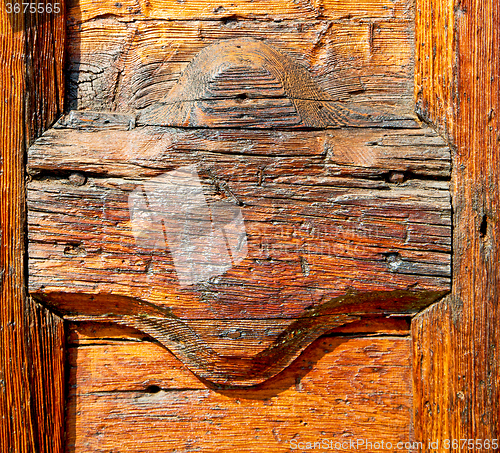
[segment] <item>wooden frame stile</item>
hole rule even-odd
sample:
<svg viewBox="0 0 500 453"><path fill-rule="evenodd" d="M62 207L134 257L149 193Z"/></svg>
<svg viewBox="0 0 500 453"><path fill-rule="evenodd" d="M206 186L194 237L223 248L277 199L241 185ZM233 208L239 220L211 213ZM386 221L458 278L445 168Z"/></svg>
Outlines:
<svg viewBox="0 0 500 453"><path fill-rule="evenodd" d="M453 173L454 240L453 289L450 296L417 316L412 324L414 376L414 440L425 442L422 451L444 451L444 440L499 438L499 337L494 333L499 321L498 292L500 285L497 228L500 197L498 148L500 141L499 118L500 78L500 5L494 0L416 0L416 95L419 114L448 137L454 150ZM24 152L31 141L50 126L63 109L64 14L31 16L21 14L8 16L3 7L0 12L0 89L3 101L0 108L1 124L1 217L2 239L0 253L2 285L0 347L2 370L0 377L1 452L61 452L64 448L64 329L62 319L27 300L25 286L26 280L24 184ZM440 441L438 448L429 447L427 441Z"/></svg>
<svg viewBox="0 0 500 453"><path fill-rule="evenodd" d="M452 148L453 254L452 292L445 300L432 306L415 318L412 325L414 377L414 415L415 439L426 441L440 441L438 451L445 451L443 441L459 441L461 450L478 450L482 441L499 438L500 420L499 368L500 345L499 328L500 248L498 225L500 208L499 167L500 125L500 5L496 0L418 0L416 14L416 97L418 113L449 139Z"/></svg>
<svg viewBox="0 0 500 453"><path fill-rule="evenodd" d="M1 193L1 236L0 259L1 266L0 341L1 372L0 377L0 451L12 453L61 452L64 447L64 323L59 317L33 302L27 297L26 284L27 278L25 236L26 220L24 156L27 147L57 119L63 108L63 67L65 24L63 14L7 14L5 4L0 9L0 103Z"/></svg>

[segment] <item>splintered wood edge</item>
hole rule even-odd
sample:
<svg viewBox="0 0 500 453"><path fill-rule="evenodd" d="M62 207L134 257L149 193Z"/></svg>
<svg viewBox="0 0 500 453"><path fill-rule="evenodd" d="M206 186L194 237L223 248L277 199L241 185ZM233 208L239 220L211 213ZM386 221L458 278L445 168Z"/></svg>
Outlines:
<svg viewBox="0 0 500 453"><path fill-rule="evenodd" d="M111 322L133 328L147 334L168 349L198 377L219 386L251 386L261 383L282 371L308 346L318 338L335 328L360 320L366 315L394 313L413 314L444 296L448 291L381 291L361 294L348 294L331 300L308 311L305 316L289 320L291 324L279 334L271 345L253 357L224 356L217 353L187 324L167 310L144 301L128 297L111 295L93 295L58 293L34 293L33 297L45 305L62 313L65 319L76 321Z"/></svg>

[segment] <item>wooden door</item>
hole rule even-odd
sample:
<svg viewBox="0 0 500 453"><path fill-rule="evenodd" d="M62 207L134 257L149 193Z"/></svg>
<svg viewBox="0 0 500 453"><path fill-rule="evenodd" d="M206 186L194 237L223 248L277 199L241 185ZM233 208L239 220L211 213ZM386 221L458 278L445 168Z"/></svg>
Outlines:
<svg viewBox="0 0 500 453"><path fill-rule="evenodd" d="M66 107L73 110L31 146L28 155L29 290L37 302L25 299L15 280L6 283L5 345L15 324L24 326L16 359L34 365L26 368L9 361L10 343L4 355L5 385L17 399L4 401L4 408L18 407L6 420L2 441L5 451L223 451L390 450L442 451L473 448L495 450L498 418L495 289L495 136L498 80L487 52L496 53L498 11L486 8L473 14L462 5L382 1L359 5L330 2L320 4L223 4L214 8L203 2L190 5L74 2L58 14L4 16L5 44L33 50L29 59L8 60L22 93L6 99L18 103L27 92L26 117L19 116L12 124L29 124L27 130L5 129L6 150L22 150L22 134L31 139L50 127L62 109L62 41L57 32L66 24ZM132 228L133 210L120 217L131 196L152 190L147 181L169 171L169 181L195 162L213 217L240 212L245 224L246 255L211 280L193 282L193 273L182 273L174 256L162 266L144 262L136 247L147 247L151 257L156 245L140 243ZM22 238L22 215L12 215L12 205L23 211L23 184L12 184L21 171L21 154L11 153L3 161L17 164L2 176L6 200L20 200L2 211L14 245ZM17 263L18 271L7 274L23 283L22 248L8 248L4 241L2 263ZM454 280L450 282L451 220L448 186L453 157ZM198 285L194 295L170 282L175 269L179 286ZM466 38L477 29L485 35L473 44ZM263 238L267 247L256 247L255 238ZM63 391L63 368L68 377Z"/></svg>

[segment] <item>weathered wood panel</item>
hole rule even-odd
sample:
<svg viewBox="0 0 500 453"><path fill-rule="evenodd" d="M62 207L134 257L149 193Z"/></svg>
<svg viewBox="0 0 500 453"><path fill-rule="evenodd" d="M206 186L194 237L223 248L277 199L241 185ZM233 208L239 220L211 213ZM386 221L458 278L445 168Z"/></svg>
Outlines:
<svg viewBox="0 0 500 453"><path fill-rule="evenodd" d="M96 3L90 0L70 0L68 4L68 19L72 22L84 22L104 16L114 16L123 20L166 19L190 20L197 19L229 21L243 19L274 20L300 19L309 21L316 19L343 20L355 20L373 21L382 19L404 21L411 20L413 13L413 2L409 0L364 0L360 1L346 0L341 1L331 0L300 2L289 0L261 0L257 2L250 0L242 0L237 2L225 0L214 3L198 0L182 3L175 0L158 0L145 2L132 0L117 2L107 0Z"/></svg>
<svg viewBox="0 0 500 453"><path fill-rule="evenodd" d="M368 127L378 124L392 127L416 124L411 120L402 121L400 117L391 115L373 117L373 112L366 113L347 108L339 99L339 94L331 96L313 81L310 73L293 59L267 42L247 37L236 39L224 39L202 48L190 62L168 94L140 113L138 124L143 125L192 127L326 128L348 126Z"/></svg>
<svg viewBox="0 0 500 453"><path fill-rule="evenodd" d="M33 144L29 152L28 173L33 176L49 172L69 173L78 171L95 175L114 177L149 177L161 174L162 168L146 167L148 161L161 159L166 165L169 158L174 156L177 161L184 156L183 164L191 163L196 153L213 154L213 159L223 160L232 156L247 156L254 165L260 161L264 170L260 177L263 182L266 177L265 162L275 162L279 158L287 158L290 163L287 171L299 176L322 176L332 183L338 181L348 185L346 178L356 178L352 185L368 185L389 188L391 180L395 182L413 178L446 180L450 178L451 164L450 151L445 141L430 128L408 129L345 129L315 132L291 131L206 130L160 129L155 136L138 129L124 134L115 129L126 131L134 127L135 120L133 116L109 115L98 112L80 112L73 111L61 120L60 125L48 131ZM154 143L163 137L169 139L168 143ZM163 157L163 148L170 153ZM250 173L247 178L254 178L255 174ZM379 182L387 178L387 183Z"/></svg>
<svg viewBox="0 0 500 453"><path fill-rule="evenodd" d="M415 439L427 443L439 440L441 447L440 451L444 451L441 441L447 440L460 439L460 428L454 421L454 412L458 409L457 401L465 396L456 391L454 386L456 377L454 371L460 358L453 354L453 336L450 298L446 298L415 317L412 323L412 331L413 347L412 356L414 379L414 413Z"/></svg>
<svg viewBox="0 0 500 453"><path fill-rule="evenodd" d="M248 288L266 295L265 317L283 315L282 306L288 282L290 296L297 300L301 285L309 286L314 282L316 298L308 291L299 310L318 303L327 293L331 298L344 294L346 286L363 291L402 289L419 283L421 289L443 291L448 287L450 231L448 187L446 182L414 179L399 183L384 181L393 173L420 173L412 156L435 155L425 170L426 177L442 177L446 172L448 151L443 142L429 131L403 133L375 131L359 135L345 131L336 134L267 132L259 135L243 131L205 132L179 132L169 129L156 132L147 130L86 132L62 129L49 132L30 149L30 173L53 171L93 173L82 186L73 184L70 179L43 177L30 183L31 289L66 293L70 288L93 292L96 283L100 290L140 298L161 280L162 291L149 299L156 301L175 291L176 280L169 261L155 253L157 271L145 270L148 251L137 247L130 221L128 197L137 185L151 177L179 167L200 163L200 179L207 182L206 197L217 197L216 179L227 195L239 202L245 220L251 269L236 270L212 289L205 288L205 302L190 301L190 315L176 308L175 298L169 297L168 305L178 317L206 317L202 308L209 297L211 306L230 318L239 317L240 302L248 301ZM342 140L352 144L351 154L360 158L359 168L346 162L346 150L337 151L336 145ZM282 280L278 297L261 285L263 281ZM130 280L130 290L115 281L118 271L122 280ZM390 253L398 253L399 265L386 261ZM223 294L210 298L210 294L220 293L222 287L232 302L226 305ZM263 156L270 145L278 157ZM300 256L307 261L309 269L305 276ZM306 217L313 234L301 227ZM380 180L364 179L366 175L378 176ZM276 314L269 304L276 300ZM246 316L261 318L257 312ZM302 148L308 156L299 156ZM409 154L407 163L401 154Z"/></svg>
<svg viewBox="0 0 500 453"><path fill-rule="evenodd" d="M26 23L25 27L27 44L26 49L26 58L27 72L25 98L27 107L26 116L27 137L29 137L29 143L46 131L63 112L65 99L64 100L65 82L64 70L65 64L65 37L66 33L65 10L65 2L60 2L60 13L32 14L26 14Z"/></svg>
<svg viewBox="0 0 500 453"><path fill-rule="evenodd" d="M173 351L203 377L225 383L236 372L240 385L270 376L291 361L312 339L331 329L375 314L415 312L449 290L450 234L448 176L449 151L444 141L429 129L389 130L346 129L339 131L263 131L225 129L216 131L145 127L134 128L134 116L104 114L103 119L91 112L71 115L43 137L30 149L29 170L33 178L29 187L30 291L58 310L75 319L114 320L143 330ZM215 207L222 201L237 208L244 224L245 256L214 278L184 284L170 236L168 252L162 235L177 234L178 227L170 210L160 229L148 224L135 231L136 219L130 200L141 186L158 180L151 177L198 165L197 176L204 187L204 201ZM262 338L252 334L237 352L226 357L218 344L206 338L207 332L183 321L201 319L233 319L255 334L262 320L278 319ZM260 365L240 361L250 353ZM183 207L193 203L189 197L182 198ZM200 208L193 204L192 210L198 220ZM425 155L429 157L428 166L421 165ZM147 323L139 315L149 316ZM164 247L155 246L162 239Z"/></svg>
<svg viewBox="0 0 500 453"><path fill-rule="evenodd" d="M500 208L499 180L500 168L498 150L500 135L499 119L500 97L500 4L495 1L441 1L437 10L436 2L418 1L419 18L417 46L421 55L423 78L417 92L425 115L453 138L454 154L453 196L454 214L453 292L446 302L424 313L415 320L414 328L415 344L415 434L417 438L439 440L442 452L444 439L481 439L484 450L484 440L499 439L500 416L499 355L500 348L498 330L500 315L498 302L500 285L498 219Z"/></svg>
<svg viewBox="0 0 500 453"><path fill-rule="evenodd" d="M259 386L246 390L212 388L201 382L167 351L152 343L119 340L101 340L100 330L93 333L96 345L86 330L87 345L74 343L69 350L71 368L67 426L69 452L126 450L131 452L180 451L290 451L292 439L302 442L327 440L348 442L352 438L396 443L410 441L411 391L410 384L409 337L361 338L326 337L318 340L292 365L279 375ZM377 447L368 449L374 452L383 450ZM74 331L71 338L80 337Z"/></svg>
<svg viewBox="0 0 500 453"><path fill-rule="evenodd" d="M54 122L61 106L63 85L61 81L64 27L61 16L37 15L25 17L21 14L7 15L5 5L0 10L0 141L1 154L0 188L1 236L0 259L1 292L0 313L0 360L1 364L0 385L0 450L6 453L59 452L63 449L64 373L62 368L64 339L61 319L48 313L26 297L25 248L25 211L24 156L27 145Z"/></svg>
<svg viewBox="0 0 500 453"><path fill-rule="evenodd" d="M30 407L33 423L33 444L29 450L44 453L58 453L64 450L65 381L65 333L63 320L29 298L27 302L26 315L28 319L27 332L31 355L29 360L30 384ZM25 113L24 123L26 144L30 144L54 123L63 112L64 102L65 82L64 78L66 25L65 20L65 5L62 1L59 13L25 14L26 50L26 80L24 97ZM22 215L23 229L25 228L26 217ZM23 420L23 429L26 429L27 421Z"/></svg>
<svg viewBox="0 0 500 453"><path fill-rule="evenodd" d="M384 119L414 120L413 107L413 27L412 22L379 22L375 24L360 22L298 21L277 23L273 21L239 21L222 24L218 21L149 21L139 20L129 23L108 18L102 18L69 27L68 67L69 71L69 104L71 108L104 110L131 111L146 108L166 95L178 81L182 72L202 49L221 40L248 38L265 42L291 58L309 72L314 81L328 97L340 100L345 108L362 113L376 123Z"/></svg>

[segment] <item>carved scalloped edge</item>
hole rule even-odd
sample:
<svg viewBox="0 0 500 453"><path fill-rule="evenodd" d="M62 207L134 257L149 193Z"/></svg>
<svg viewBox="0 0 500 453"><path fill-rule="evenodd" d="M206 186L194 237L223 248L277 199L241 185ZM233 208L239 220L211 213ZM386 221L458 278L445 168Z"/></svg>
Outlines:
<svg viewBox="0 0 500 453"><path fill-rule="evenodd" d="M276 375L292 363L302 351L320 336L337 327L357 321L366 315L381 314L412 314L433 303L445 295L449 291L410 291L399 290L366 293L358 294L354 293L336 298L308 311L307 315L291 320L292 322L275 340L271 346L251 358L220 355L208 346L206 342L181 319L173 315L167 310L144 301L124 296L56 293L37 293L31 295L41 303L60 313L66 319L76 321L111 322L134 328L148 335L169 350L195 374L202 379L220 386L242 387L256 385Z"/></svg>

